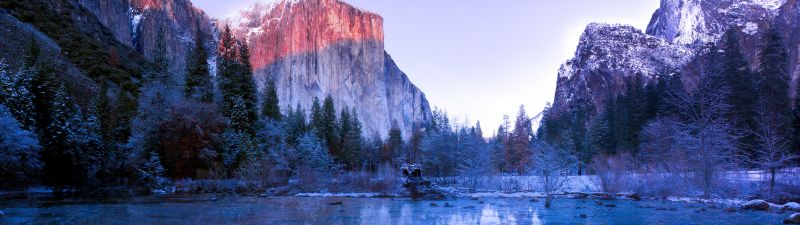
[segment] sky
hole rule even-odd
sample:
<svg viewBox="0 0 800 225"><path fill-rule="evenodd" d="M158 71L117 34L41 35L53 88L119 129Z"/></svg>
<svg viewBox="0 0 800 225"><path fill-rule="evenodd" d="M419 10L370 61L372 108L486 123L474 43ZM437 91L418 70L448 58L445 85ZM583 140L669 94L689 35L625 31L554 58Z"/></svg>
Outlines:
<svg viewBox="0 0 800 225"><path fill-rule="evenodd" d="M384 18L385 48L398 65L425 94L432 106L446 110L458 124L480 122L485 135L490 136L502 122L504 115L510 115L512 122L520 106L524 104L529 116L535 116L553 99L558 69L562 63L573 57L580 36L586 25L593 22L632 25L644 31L652 14L659 6L659 0L495 0L343 0L357 7L377 13ZM272 0L192 0L195 4L213 17L219 18L234 15L240 10L256 2L263 2Z"/></svg>

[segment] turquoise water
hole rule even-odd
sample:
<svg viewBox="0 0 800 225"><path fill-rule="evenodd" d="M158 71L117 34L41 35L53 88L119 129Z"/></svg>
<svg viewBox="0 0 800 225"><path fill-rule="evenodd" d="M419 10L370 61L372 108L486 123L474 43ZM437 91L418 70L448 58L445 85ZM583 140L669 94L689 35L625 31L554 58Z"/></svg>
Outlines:
<svg viewBox="0 0 800 225"><path fill-rule="evenodd" d="M146 197L134 199L124 203L104 204L67 204L47 206L22 200L1 202L0 208L6 215L0 219L0 224L779 224L789 213L757 212L726 212L721 209L708 208L704 205L661 201L639 201L615 200L603 201L587 199L556 199L551 209L545 209L542 202L532 202L528 199L502 198L454 199L431 201L416 201L408 199L374 198L272 197L267 198L253 197L231 197L191 196L187 197ZM607 207L608 203L616 206Z"/></svg>

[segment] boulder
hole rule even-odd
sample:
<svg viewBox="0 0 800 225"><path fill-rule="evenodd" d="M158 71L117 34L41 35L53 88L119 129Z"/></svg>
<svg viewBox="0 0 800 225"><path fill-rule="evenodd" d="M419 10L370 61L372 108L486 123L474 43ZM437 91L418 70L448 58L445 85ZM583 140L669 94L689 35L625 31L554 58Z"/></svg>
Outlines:
<svg viewBox="0 0 800 225"><path fill-rule="evenodd" d="M784 224L800 224L800 213L795 213L791 215L788 218L783 221Z"/></svg>
<svg viewBox="0 0 800 225"><path fill-rule="evenodd" d="M793 202L789 202L785 204L781 207L784 210L800 211L800 203Z"/></svg>
<svg viewBox="0 0 800 225"><path fill-rule="evenodd" d="M636 201L640 201L641 200L641 196L639 194L633 193L634 194L630 194L626 196L628 198Z"/></svg>
<svg viewBox="0 0 800 225"><path fill-rule="evenodd" d="M742 204L742 209L749 210L751 210L766 211L770 209L770 204L767 202L763 200L751 200Z"/></svg>

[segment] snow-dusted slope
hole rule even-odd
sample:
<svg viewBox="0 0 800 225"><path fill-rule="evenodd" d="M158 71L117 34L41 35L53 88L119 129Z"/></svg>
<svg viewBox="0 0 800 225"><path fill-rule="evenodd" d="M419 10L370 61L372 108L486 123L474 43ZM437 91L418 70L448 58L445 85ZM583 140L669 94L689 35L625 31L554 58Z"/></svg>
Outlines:
<svg viewBox="0 0 800 225"><path fill-rule="evenodd" d="M742 52L753 68L757 68L761 33L775 24L783 34L789 54L790 71L795 82L800 76L800 7L798 0L662 0L660 8L655 12L645 34L629 26L623 26L596 24L589 25L581 38L574 57L561 66L553 105L559 110L565 110L583 100L597 111L602 110L606 99L623 93L626 78L641 73L647 81L658 74L682 73L684 84L691 88L704 59L700 57L707 52L709 44L719 42L724 33L730 30L739 32ZM792 81L792 91L797 83Z"/></svg>
<svg viewBox="0 0 800 225"><path fill-rule="evenodd" d="M671 42L681 44L702 44L719 40L722 34L731 27L736 27L745 33L752 35L767 26L770 20L777 15L780 8L787 0L662 0L660 8L654 13L647 30L647 34L663 38Z"/></svg>
<svg viewBox="0 0 800 225"><path fill-rule="evenodd" d="M653 77L666 71L674 71L686 65L693 57L694 53L691 48L677 44L673 44L662 39L644 34L639 30L631 26L600 24L589 24L580 38L580 43L573 58L562 65L560 70L554 106L561 107L568 105L573 99L582 98L588 100L600 109L604 104L605 98L611 94L620 94L625 84L624 78L633 75L640 74L646 77Z"/></svg>

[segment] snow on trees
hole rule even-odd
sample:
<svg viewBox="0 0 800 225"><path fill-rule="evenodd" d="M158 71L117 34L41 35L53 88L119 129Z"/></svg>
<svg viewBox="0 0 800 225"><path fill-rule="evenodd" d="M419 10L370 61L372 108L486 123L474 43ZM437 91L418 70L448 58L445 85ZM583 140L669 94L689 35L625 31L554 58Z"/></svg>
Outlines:
<svg viewBox="0 0 800 225"><path fill-rule="evenodd" d="M32 180L34 174L42 167L42 163L39 159L39 152L41 149L37 136L33 133L24 129L20 123L15 119L4 105L0 104L0 135L0 153L0 188L6 188L24 185Z"/></svg>
<svg viewBox="0 0 800 225"><path fill-rule="evenodd" d="M688 159L688 166L693 169L701 182L701 188L705 196L710 196L718 172L730 167L735 161L734 157L737 149L737 135L732 124L725 118L731 107L726 101L729 90L715 82L712 78L716 74L703 74L696 88L692 90L673 89L668 102L675 108L682 119L674 119L670 122L674 125L677 144L681 150L686 151L686 155L692 155Z"/></svg>
<svg viewBox="0 0 800 225"><path fill-rule="evenodd" d="M531 171L541 178L544 192L546 194L545 207L549 208L553 199L553 195L558 192L560 192L568 180L569 170L577 163L577 159L568 150L556 147L543 141L536 141L532 143L533 154L530 159L534 163Z"/></svg>
<svg viewBox="0 0 800 225"><path fill-rule="evenodd" d="M757 127L751 132L757 139L754 151L744 157L746 161L767 171L770 175L769 182L769 193L773 194L774 192L776 173L781 169L787 166L798 157L790 152L791 144L788 133L781 132L782 122L783 118L776 118L765 112L763 100L759 108L756 113L756 121Z"/></svg>

